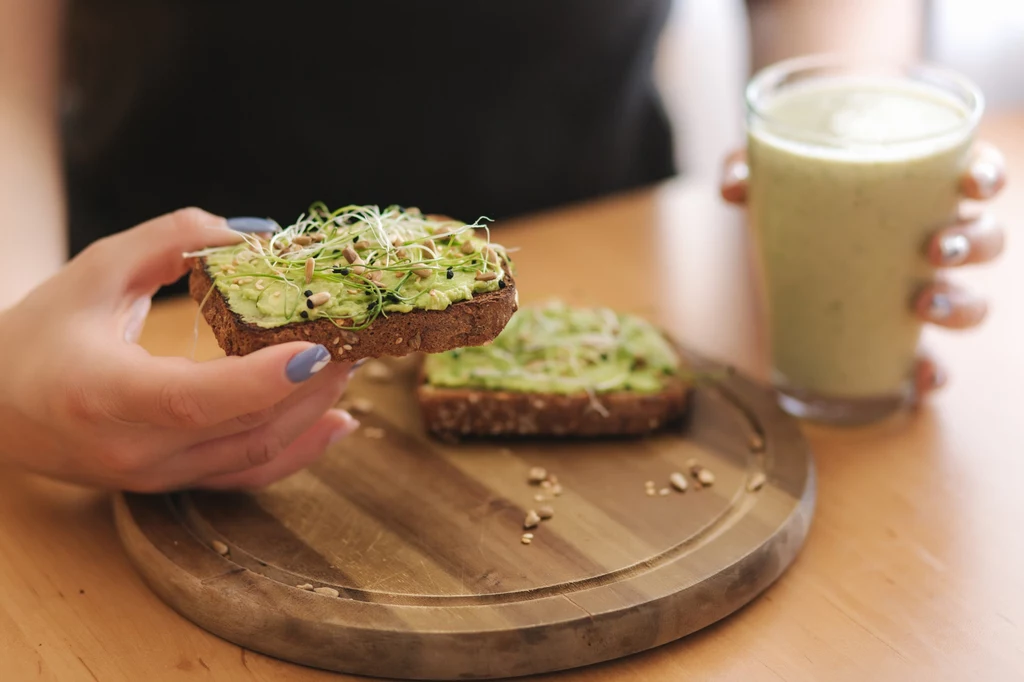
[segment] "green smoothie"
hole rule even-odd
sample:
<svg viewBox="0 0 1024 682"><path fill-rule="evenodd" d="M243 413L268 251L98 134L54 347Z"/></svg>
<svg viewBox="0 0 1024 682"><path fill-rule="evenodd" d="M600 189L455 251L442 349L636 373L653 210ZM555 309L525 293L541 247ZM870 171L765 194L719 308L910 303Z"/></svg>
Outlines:
<svg viewBox="0 0 1024 682"><path fill-rule="evenodd" d="M914 293L934 275L923 254L928 237L957 216L959 182L975 125L971 111L963 102L935 87L898 78L835 76L810 80L782 89L759 103L748 124L749 200L750 215L763 269L774 379L778 387L824 399L881 399L902 395L907 389L921 327L911 308Z"/></svg>

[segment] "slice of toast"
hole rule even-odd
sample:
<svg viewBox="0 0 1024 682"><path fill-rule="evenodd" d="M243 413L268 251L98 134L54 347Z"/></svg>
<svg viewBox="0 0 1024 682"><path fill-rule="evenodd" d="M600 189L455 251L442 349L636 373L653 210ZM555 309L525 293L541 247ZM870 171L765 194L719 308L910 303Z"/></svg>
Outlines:
<svg viewBox="0 0 1024 682"><path fill-rule="evenodd" d="M494 342L486 347L451 351L424 360L416 393L426 430L448 440L476 436L543 436L572 437L645 435L682 420L686 413L690 387L674 345L656 329L638 318L604 309L573 309L556 301L543 307L520 310Z"/></svg>
<svg viewBox="0 0 1024 682"><path fill-rule="evenodd" d="M639 394L627 391L606 393L592 399L587 393L568 395L435 387L425 381L418 386L418 401L427 430L448 440L471 436L549 436L568 437L613 436L636 436L653 432L678 421L685 415L689 388L685 382L678 379L669 383L662 392L651 394ZM594 407L596 399L602 408Z"/></svg>
<svg viewBox="0 0 1024 682"><path fill-rule="evenodd" d="M323 344L336 360L348 361L421 352L432 353L487 343L499 334L518 307L518 296L510 260L501 246L474 235L474 227L442 216L424 216L415 209L353 207L303 220L272 236L247 236L245 245L188 254L195 258L189 280L190 296L197 301L221 348L229 355L243 355L271 345L298 340Z"/></svg>

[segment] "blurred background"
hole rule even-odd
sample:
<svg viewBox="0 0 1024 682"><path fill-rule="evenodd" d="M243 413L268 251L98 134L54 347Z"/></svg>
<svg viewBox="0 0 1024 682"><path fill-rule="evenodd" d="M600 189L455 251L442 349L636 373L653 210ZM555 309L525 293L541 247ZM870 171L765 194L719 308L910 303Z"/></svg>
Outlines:
<svg viewBox="0 0 1024 682"><path fill-rule="evenodd" d="M1024 1L1020 0L817 0L675 0L672 17L662 38L658 64L658 80L676 131L675 153L678 166L693 179L714 180L719 173L723 150L738 146L742 140L742 88L753 71L777 60L806 53L836 51L900 61L923 59L955 69L974 80L986 95L989 111L1024 104Z"/></svg>

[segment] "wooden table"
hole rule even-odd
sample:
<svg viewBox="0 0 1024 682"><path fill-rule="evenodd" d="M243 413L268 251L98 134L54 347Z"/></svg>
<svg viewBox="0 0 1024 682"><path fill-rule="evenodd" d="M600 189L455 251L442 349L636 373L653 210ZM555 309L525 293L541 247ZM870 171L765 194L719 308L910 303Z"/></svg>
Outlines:
<svg viewBox="0 0 1024 682"><path fill-rule="evenodd" d="M551 677L569 681L750 680L1024 680L1024 318L1017 298L1024 289L1024 251L1013 241L999 265L956 275L992 296L994 308L984 328L967 333L928 333L928 341L951 369L952 384L917 414L858 431L807 427L819 470L819 508L804 550L790 571L758 600L726 620L684 640L632 658ZM51 482L9 470L0 472L0 680L323 680L344 678L248 653L193 626L153 596L127 562L113 529L109 496ZM763 339L749 270L742 212L721 205L712 187L676 183L503 225L500 241L522 249L516 257L524 302L535 301L552 292L575 302L601 302L655 317L697 350L764 377ZM187 354L191 346L194 306L183 300L155 308L142 342L156 354ZM1011 180L1024 177L1024 115L992 115L985 132L1009 157ZM1024 197L1013 186L995 205L1007 223L1024 223ZM198 356L213 357L219 352L203 326Z"/></svg>

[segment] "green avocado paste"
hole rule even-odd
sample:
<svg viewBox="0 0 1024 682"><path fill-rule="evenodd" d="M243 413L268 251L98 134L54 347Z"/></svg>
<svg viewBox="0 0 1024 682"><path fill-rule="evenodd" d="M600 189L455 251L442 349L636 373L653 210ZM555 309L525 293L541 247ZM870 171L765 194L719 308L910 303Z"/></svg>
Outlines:
<svg viewBox="0 0 1024 682"><path fill-rule="evenodd" d="M454 303L505 287L504 275L513 267L504 248L489 241L489 231L480 222L469 224L439 216L427 216L415 208L364 206L347 206L330 213L322 204L316 204L292 226L267 235L246 235L244 244L208 249L187 255L205 257L207 272L231 309L246 322L266 329L323 317L349 329L362 329L379 316L416 310L443 310Z"/></svg>
<svg viewBox="0 0 1024 682"><path fill-rule="evenodd" d="M538 393L571 394L586 392L593 394L620 391L655 393L664 389L668 380L680 374L680 359L672 345L658 329L641 318L604 308L571 307L559 300L541 306L520 308L493 342L485 346L465 348L428 356L425 362L426 381L437 387L483 389Z"/></svg>

